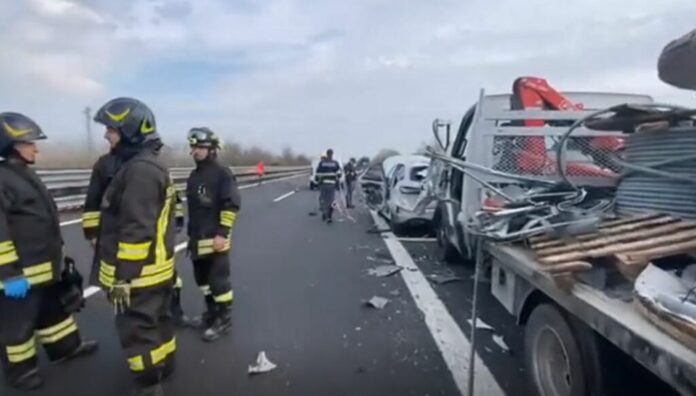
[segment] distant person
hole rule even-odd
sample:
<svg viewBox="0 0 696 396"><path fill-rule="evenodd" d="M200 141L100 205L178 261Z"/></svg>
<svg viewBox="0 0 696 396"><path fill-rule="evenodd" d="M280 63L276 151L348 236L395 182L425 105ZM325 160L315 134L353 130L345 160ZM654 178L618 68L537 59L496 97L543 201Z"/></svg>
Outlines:
<svg viewBox="0 0 696 396"><path fill-rule="evenodd" d="M322 213L322 220L331 223L333 214L333 206L335 199L336 190L339 188L339 184L341 173L340 165L333 158L334 153L332 149L326 151L326 156L318 164L315 174L315 181L319 187L319 193L320 209Z"/></svg>
<svg viewBox="0 0 696 396"><path fill-rule="evenodd" d="M256 171L259 183L260 184L262 183L264 175L265 175L265 166L263 161L259 161L256 167Z"/></svg>
<svg viewBox="0 0 696 396"><path fill-rule="evenodd" d="M103 105L93 119L119 135L117 155L122 163L103 194L100 218L97 252L99 266L98 281L114 307L116 329L135 383L134 396L163 395L162 382L174 372L176 349L175 324L171 310L175 272L174 262L176 237L175 210L176 202L174 186L161 156L163 144L157 131L154 114L144 103L132 98L116 98Z"/></svg>
<svg viewBox="0 0 696 396"><path fill-rule="evenodd" d="M353 201L353 194L357 177L357 163L355 158L351 158L344 168L345 173L346 189L346 204L347 208L354 208Z"/></svg>
<svg viewBox="0 0 696 396"><path fill-rule="evenodd" d="M188 178L186 191L188 204L189 220L188 226L189 248L193 263L195 279L204 295L206 310L197 322L204 329L203 340L211 342L216 340L228 333L231 327L231 307L234 297L230 279L230 267L229 254L231 246L231 238L238 213L241 207L241 200L236 178L229 167L221 165L217 160L220 142L214 132L208 128L192 128L187 136L196 166Z"/></svg>
<svg viewBox="0 0 696 396"><path fill-rule="evenodd" d="M104 136L109 145L109 152L101 156L93 166L85 200L83 207L82 222L84 236L90 243L96 251L101 213L101 205L104 193L123 162L119 152L123 150L125 146L119 145L121 138L118 132L114 129L106 129ZM171 310L177 324L181 326L190 325L190 320L184 313L181 303L181 290L184 283L177 274L174 289ZM184 222L183 203L177 192L175 210L177 233L183 228ZM98 262L94 260L93 265L91 284L98 284L97 271Z"/></svg>
<svg viewBox="0 0 696 396"><path fill-rule="evenodd" d="M41 343L49 359L54 362L62 362L72 358L93 354L99 348L96 342L82 339L76 321L62 301L64 293L60 283L63 258L63 243L56 204L42 181L29 166L34 164L38 151L35 142L46 138L41 129L35 122L22 114L5 112L0 114L0 178L0 357L8 385L21 390L34 390L43 386L43 380L39 373L36 341Z"/></svg>

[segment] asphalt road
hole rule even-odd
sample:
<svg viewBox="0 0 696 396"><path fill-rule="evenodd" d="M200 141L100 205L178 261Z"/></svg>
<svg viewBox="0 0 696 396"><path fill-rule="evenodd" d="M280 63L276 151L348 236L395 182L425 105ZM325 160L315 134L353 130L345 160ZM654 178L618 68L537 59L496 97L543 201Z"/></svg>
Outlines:
<svg viewBox="0 0 696 396"><path fill-rule="evenodd" d="M178 331L177 373L165 386L166 395L401 395L461 395L468 362L469 315L473 272L469 265L446 265L438 261L434 242L397 242L367 232L374 223L367 209L355 209L331 225L323 224L317 216L310 215L317 210L317 194L306 189L306 176L242 190L243 206L235 231L231 261L235 296L232 332L225 338L211 345L201 341L199 332L187 328ZM89 297L87 307L77 318L84 335L99 340L101 348L95 356L58 366L40 365L46 381L45 389L32 393L19 393L8 388L0 380L0 395L125 395L131 390L131 379L114 330L112 310L100 292ZM477 389L488 389L477 394L529 395L523 364L522 330L487 290L488 282L481 289L481 318L493 330L477 330ZM618 357L612 371L632 395L667 395L647 372ZM82 271L88 271L92 250L83 239L79 222L62 227L67 253L76 258ZM190 261L181 253L177 254L177 267L184 280L184 307L189 315L199 314L203 307L202 296L194 285ZM368 270L397 261L402 266L405 260L415 264L412 270L386 277L374 277ZM248 367L262 350L278 366L274 371L254 376L248 375ZM458 281L442 285L422 280L433 274L460 277ZM374 296L389 298L389 303L381 310L364 306L364 301ZM404 246L406 258L393 249ZM64 218L69 224L74 215Z"/></svg>
<svg viewBox="0 0 696 396"><path fill-rule="evenodd" d="M459 392L426 325L399 277L377 278L366 272L376 264L368 260L365 252L385 247L381 239L364 231L372 224L367 212L354 213L356 222L347 219L330 225L323 224L318 217L307 215L318 206L316 193L305 190L305 177L243 190L243 206L235 231L231 261L235 296L233 315L234 326L229 336L213 344L204 344L195 330L183 329L178 333L178 363L176 375L164 387L168 395L428 395L455 395ZM100 341L101 348L95 356L58 366L51 366L42 361L41 369L46 381L46 387L33 395L125 395L131 390L131 379L114 330L112 311L100 292L88 299L88 307L78 316L81 332ZM193 282L190 262L180 253L177 257L177 266L184 280L184 307L189 314L197 314L203 307L202 297ZM83 241L79 224L63 226L67 252L79 260L81 269L89 268L90 247ZM279 366L273 372L250 377L247 371L260 351L265 351L269 359ZM382 310L367 308L361 303L375 295L389 297L392 301ZM2 383L0 395L24 395L8 388ZM302 190L280 201L273 201L297 188Z"/></svg>

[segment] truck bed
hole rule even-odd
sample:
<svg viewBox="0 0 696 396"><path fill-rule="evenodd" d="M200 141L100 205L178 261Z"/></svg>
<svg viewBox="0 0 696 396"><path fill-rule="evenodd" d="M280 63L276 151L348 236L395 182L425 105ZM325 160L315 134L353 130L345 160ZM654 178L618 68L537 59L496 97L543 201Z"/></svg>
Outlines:
<svg viewBox="0 0 696 396"><path fill-rule="evenodd" d="M498 244L487 244L487 250L501 266L521 277L589 326L663 380L685 395L696 395L696 353L651 323L630 303L608 297L605 293L590 286L577 282L569 294L558 288L553 281L541 268L532 251L528 248Z"/></svg>

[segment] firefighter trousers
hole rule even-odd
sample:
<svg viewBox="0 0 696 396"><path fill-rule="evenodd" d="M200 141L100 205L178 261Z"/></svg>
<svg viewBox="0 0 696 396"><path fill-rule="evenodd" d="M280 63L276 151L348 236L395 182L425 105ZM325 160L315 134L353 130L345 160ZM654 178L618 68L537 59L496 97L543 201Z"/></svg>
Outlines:
<svg viewBox="0 0 696 396"><path fill-rule="evenodd" d="M320 210L325 218L331 218L333 211L333 204L335 199L336 189L336 185L332 184L324 183L320 185L319 190Z"/></svg>
<svg viewBox="0 0 696 396"><path fill-rule="evenodd" d="M0 290L0 354L4 371L8 382L15 382L19 378L31 371L37 369L37 342L42 345L48 356L49 360L55 361L66 357L75 351L81 344L81 339L77 324L72 315L66 313L60 301L61 290L58 284L52 284L47 286L32 288L24 299L9 299Z"/></svg>
<svg viewBox="0 0 696 396"><path fill-rule="evenodd" d="M233 299L233 293L230 280L230 267L229 256L226 251L221 253L214 253L197 258L193 262L195 280L205 297L207 312L207 316L221 316L228 315Z"/></svg>
<svg viewBox="0 0 696 396"><path fill-rule="evenodd" d="M155 384L172 374L174 369L176 344L175 333L175 325L171 310L171 303L173 292L171 285L166 285L155 289L143 290L136 289L131 291L130 307L125 312L116 316L115 322L121 345L127 356L130 370L134 377L137 384L141 386L146 386Z"/></svg>

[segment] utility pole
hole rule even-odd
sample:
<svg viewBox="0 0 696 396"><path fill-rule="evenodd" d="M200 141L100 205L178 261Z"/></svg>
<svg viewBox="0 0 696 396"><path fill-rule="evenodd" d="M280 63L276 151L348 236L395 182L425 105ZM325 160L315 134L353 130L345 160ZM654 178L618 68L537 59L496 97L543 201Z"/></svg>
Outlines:
<svg viewBox="0 0 696 396"><path fill-rule="evenodd" d="M87 142L87 146L90 157L91 156L94 148L93 145L91 126L92 119L91 118L91 109L90 107L86 107L83 112L86 118L86 124Z"/></svg>

